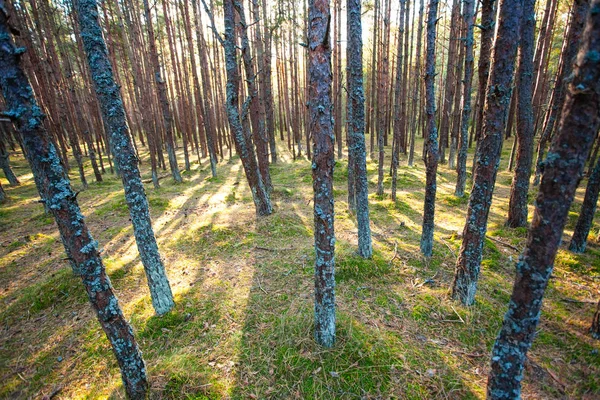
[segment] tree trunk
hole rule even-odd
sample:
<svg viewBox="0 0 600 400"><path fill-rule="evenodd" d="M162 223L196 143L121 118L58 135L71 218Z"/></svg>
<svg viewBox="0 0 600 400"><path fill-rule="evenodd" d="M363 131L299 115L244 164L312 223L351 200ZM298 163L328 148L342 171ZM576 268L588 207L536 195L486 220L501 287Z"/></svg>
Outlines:
<svg viewBox="0 0 600 400"><path fill-rule="evenodd" d="M40 196L55 218L66 253L76 274L80 275L88 295L89 300L118 360L125 389L131 399L145 399L148 388L148 384L144 362L130 326L122 313L101 259L96 242L90 234L67 176L61 164L56 150L43 126L43 115L33 96L33 92L26 76L17 63L24 49L15 47L11 38L3 1L0 1L0 85L8 110L9 115L15 122L22 136L26 154L36 179L40 184ZM96 7L95 1L91 0L91 6Z"/></svg>
<svg viewBox="0 0 600 400"><path fill-rule="evenodd" d="M145 270L151 295L153 307L158 315L162 315L172 309L174 302L172 293L153 230L147 201L138 166L138 160L134 152L125 118L125 114L119 88L115 82L98 18L96 0L78 0L78 14L80 31L92 76L96 93L102 112L102 116L110 138L110 142L121 176L135 237L141 260Z"/></svg>
<svg viewBox="0 0 600 400"><path fill-rule="evenodd" d="M427 121L426 154L426 182L424 208L424 212L420 245L421 252L427 257L432 256L436 189L436 178L438 163L438 138L435 117L435 53L436 31L438 0L430 0L427 21L427 36L425 72L426 113Z"/></svg>
<svg viewBox="0 0 600 400"><path fill-rule="evenodd" d="M593 317L592 324L590 330L592 337L596 339L600 339L600 301L599 301L595 312Z"/></svg>
<svg viewBox="0 0 600 400"><path fill-rule="evenodd" d="M238 94L239 90L239 74L236 56L235 23L234 7L233 0L225 0L224 5L224 18L225 34L223 44L225 52L225 58L227 77L227 95L226 110L237 153L240 157L252 193L257 215L262 216L269 215L273 212L269 195L260 174L252 140L249 132L244 132L242 120L242 115L247 115L247 100L244 104L244 108L240 115ZM212 30L216 33L216 28L211 14L210 13ZM205 10L209 12L205 3Z"/></svg>
<svg viewBox="0 0 600 400"><path fill-rule="evenodd" d="M592 0L591 11L588 15L579 53L573 72L573 79L570 83L557 133L550 149L536 202L536 207L527 240L526 246L516 266L516 275L512 294L502 326L493 348L490 374L488 379L487 394L489 399L509 399L520 398L524 360L534 338L539 320L544 293L551 275L556 254L560 243L570 207L589 152L600 125L600 56L600 12L600 0Z"/></svg>
<svg viewBox="0 0 600 400"><path fill-rule="evenodd" d="M477 142L481 138L483 130L483 118L486 92L489 74L490 64L490 58L492 51L493 41L496 24L496 0L482 0L481 27L480 25L481 33L480 54L478 62L478 92L481 97L477 111L477 122L478 126L475 132L475 138ZM475 165L475 158L473 162Z"/></svg>
<svg viewBox="0 0 600 400"><path fill-rule="evenodd" d="M439 131L440 141L440 152L441 162L445 164L445 149L448 143L450 128L450 118L455 100L455 91L459 92L457 82L457 63L456 59L458 55L459 48L463 45L461 40L459 40L462 30L460 11L461 2L455 0L452 4L452 8L450 20L450 35L448 47L448 51L445 86L444 93L440 107L441 118Z"/></svg>
<svg viewBox="0 0 600 400"><path fill-rule="evenodd" d="M476 156L477 160L463 235L463 240L457 262L452 292L452 297L461 301L464 305L471 305L474 301L487 223L501 152L505 122L510 100L515 58L519 40L522 11L522 0L501 0L497 33L493 53L493 57L485 103L483 136L480 140Z"/></svg>
<svg viewBox="0 0 600 400"><path fill-rule="evenodd" d="M474 58L473 54L474 30L474 0L465 0L464 5L464 19L466 28L465 47L464 75L463 86L463 99L462 114L460 120L460 139L458 148L457 167L457 181L455 189L455 196L460 197L464 196L467 175L466 170L468 143L468 128L471 115L471 94Z"/></svg>
<svg viewBox="0 0 600 400"><path fill-rule="evenodd" d="M310 118L309 127L313 140L313 170L314 210L314 228L316 259L315 264L315 340L320 345L331 348L335 342L335 305L334 250L335 246L333 181L334 163L334 143L333 110L331 98L331 53L329 25L331 16L329 0L309 0L309 11L308 53L309 59L309 96Z"/></svg>
<svg viewBox="0 0 600 400"><path fill-rule="evenodd" d="M561 66L557 75L555 86L554 90L552 94L551 103L546 115L545 121L538 145L537 150L536 168L535 172L534 185L538 184L544 168L544 160L545 146L551 139L556 120L560 117L561 108L564 103L567 81L570 76L573 69L573 62L577 53L578 45L580 41L586 16L590 4L590 0L575 0L573 4L573 11L571 20L565 42L561 54Z"/></svg>
<svg viewBox="0 0 600 400"><path fill-rule="evenodd" d="M576 253L582 253L585 251L588 234L591 228L597 205L600 189L600 159L599 159L589 178L587 185L583 203L579 215L575 229L569 246L569 250Z"/></svg>
<svg viewBox="0 0 600 400"><path fill-rule="evenodd" d="M517 94L516 98L517 106L517 152L516 165L510 195L507 226L514 228L527 226L528 196L532 162L534 128L532 100L533 82L533 67L535 24L535 0L525 0L522 20L517 85Z"/></svg>
<svg viewBox="0 0 600 400"><path fill-rule="evenodd" d="M9 154L6 148L4 141L5 139L2 134L3 132L0 127L0 167L3 171L8 181L11 186L18 186L20 183L18 179L12 170L9 159Z"/></svg>
<svg viewBox="0 0 600 400"><path fill-rule="evenodd" d="M348 171L353 170L354 195L358 228L358 252L361 257L369 259L372 255L372 248L368 200L368 185L366 165L365 120L365 102L363 86L362 43L361 0L348 0L347 7L347 28L348 40L347 53L348 111L348 146L349 160Z"/></svg>
<svg viewBox="0 0 600 400"><path fill-rule="evenodd" d="M413 166L414 160L415 139L418 122L419 121L416 110L423 107L417 107L416 104L421 102L421 59L422 35L424 0L420 0L419 11L419 16L417 37L416 54L415 81L415 96L413 108L412 123L410 135L410 146L408 158L408 167ZM419 112L419 116L423 113Z"/></svg>
<svg viewBox="0 0 600 400"><path fill-rule="evenodd" d="M174 180L178 183L182 182L175 152L175 146L172 123L172 116L167 95L166 81L161 76L161 72L160 67L154 34L152 18L148 0L143 0L149 46L149 54L154 76L154 81L157 87L159 103L162 116L165 133L166 145L170 169Z"/></svg>
<svg viewBox="0 0 600 400"><path fill-rule="evenodd" d="M405 10L406 0L400 0L400 9L399 28L397 46L397 70L395 83L394 112L394 117L392 155L392 169L391 198L395 203L397 188L397 172L399 164L399 156L401 144L401 137L406 134L403 131L405 126L402 112L401 96L402 92L401 87L403 83L402 76L403 55L404 26Z"/></svg>
<svg viewBox="0 0 600 400"><path fill-rule="evenodd" d="M240 18L241 31L241 46L242 56L246 77L246 83L248 94L250 117L252 124L252 135L256 148L256 153L260 174L260 178L269 193L272 189L272 185L270 176L268 156L268 140L266 136L265 116L258 90L257 79L259 75L255 70L251 53L247 31L247 25L242 2L235 1L234 6ZM256 55L259 60L261 55Z"/></svg>

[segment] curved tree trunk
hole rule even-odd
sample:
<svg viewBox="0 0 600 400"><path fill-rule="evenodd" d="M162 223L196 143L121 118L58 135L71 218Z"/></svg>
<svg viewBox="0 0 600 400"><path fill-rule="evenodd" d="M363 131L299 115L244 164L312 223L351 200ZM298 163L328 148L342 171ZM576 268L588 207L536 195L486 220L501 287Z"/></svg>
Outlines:
<svg viewBox="0 0 600 400"><path fill-rule="evenodd" d="M557 134L550 149L536 202L536 207L527 240L526 246L516 266L516 275L512 293L502 326L493 348L490 374L488 379L487 394L489 399L511 399L520 398L523 373L523 364L536 332L545 291L552 272L555 258L560 243L570 207L595 136L600 126L600 40L600 0L593 0L591 9L597 12L589 12L572 81L569 86Z"/></svg>
<svg viewBox="0 0 600 400"><path fill-rule="evenodd" d="M77 0L77 9L81 34L96 93L101 107L102 115L110 140L116 163L120 171L125 193L125 197L129 210L139 254L148 280L153 306L157 314L161 315L169 311L175 305L163 262L160 255L152 226L147 200L138 166L138 160L134 152L125 118L125 114L119 88L114 81L112 69L98 19L96 0Z"/></svg>
<svg viewBox="0 0 600 400"><path fill-rule="evenodd" d="M247 115L248 102L244 102L244 108L240 115L238 94L239 90L239 73L236 55L235 24L235 17L233 0L225 0L224 5L224 15L225 35L222 43L224 47L227 78L227 95L226 110L235 145L236 151L239 155L252 193L257 215L262 216L270 215L273 211L269 195L261 177L253 144L250 133L245 131L242 121L242 117ZM216 32L216 28L213 19L210 13L212 29ZM208 12L206 4L203 5Z"/></svg>
<svg viewBox="0 0 600 400"><path fill-rule="evenodd" d="M120 367L123 381L128 396L133 399L145 399L148 388L148 384L144 362L130 326L122 313L101 259L96 242L92 237L88 229L67 176L60 162L56 148L52 143L43 125L43 115L34 98L32 89L27 78L19 65L19 60L22 50L15 47L10 36L3 0L0 0L0 85L10 116L15 122L21 134L28 161L39 185L41 198L55 218L66 253L76 274L80 275L91 304L102 327L109 340ZM90 2L95 8L95 0Z"/></svg>

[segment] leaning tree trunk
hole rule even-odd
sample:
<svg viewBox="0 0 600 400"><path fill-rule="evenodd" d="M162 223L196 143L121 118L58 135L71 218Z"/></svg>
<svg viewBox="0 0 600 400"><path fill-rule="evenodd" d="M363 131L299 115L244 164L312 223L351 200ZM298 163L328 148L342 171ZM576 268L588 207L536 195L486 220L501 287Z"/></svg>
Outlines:
<svg viewBox="0 0 600 400"><path fill-rule="evenodd" d="M600 188L600 158L599 158L589 178L583 202L577 222L569 247L569 250L576 253L584 253L586 246L587 238L590 230L597 206Z"/></svg>
<svg viewBox="0 0 600 400"><path fill-rule="evenodd" d="M0 87L7 106L7 114L15 123L22 136L25 152L39 186L41 198L55 218L66 253L76 274L80 275L91 304L102 327L109 340L120 367L123 381L128 396L133 399L145 399L148 388L148 384L144 362L130 326L122 313L98 251L98 244L91 236L77 202L76 195L60 162L56 148L52 143L43 125L44 116L37 104L28 80L18 63L24 49L15 47L10 36L3 0L0 0Z"/></svg>
<svg viewBox="0 0 600 400"><path fill-rule="evenodd" d="M243 6L242 2L234 1L234 7L238 14L240 22L241 49L242 57L245 73L245 78L248 96L252 133L256 150L256 154L261 180L269 193L272 189L272 185L270 176L268 154L268 140L266 136L265 115L261 97L259 94L257 81L260 74L255 72L253 60L250 50L250 46L247 31L247 25Z"/></svg>
<svg viewBox="0 0 600 400"><path fill-rule="evenodd" d="M486 93L483 132L483 136L478 144L476 165L463 236L463 240L457 262L452 292L452 297L467 305L473 304L478 280L483 247L487 226L487 222L495 183L502 145L505 121L510 101L512 80L520 30L523 0L502 0L499 11L497 35L493 52L493 59Z"/></svg>
<svg viewBox="0 0 600 400"><path fill-rule="evenodd" d="M467 179L466 169L468 142L468 127L471 116L471 96L472 80L474 60L473 51L474 33L473 16L475 4L473 0L465 0L464 5L464 18L467 30L465 41L465 69L463 85L463 100L462 113L460 127L460 137L457 161L457 181L454 194L458 197L463 197Z"/></svg>
<svg viewBox="0 0 600 400"><path fill-rule="evenodd" d="M435 53L436 31L438 0L430 0L427 23L427 31L425 75L426 111L427 123L426 152L426 189L424 207L424 214L422 228L422 234L420 244L421 252L427 257L432 256L436 189L436 178L438 163L438 152L437 129L435 121Z"/></svg>
<svg viewBox="0 0 600 400"><path fill-rule="evenodd" d="M239 73L236 55L235 24L235 17L233 0L225 0L224 5L224 18L225 34L223 42L225 53L227 80L226 90L227 94L226 110L236 149L240 157L252 193L257 215L262 216L270 215L272 211L270 198L259 171L253 144L249 133L245 134L239 107ZM210 13L212 29L216 32L216 27ZM247 116L246 102L241 114ZM203 5L208 12L206 4Z"/></svg>
<svg viewBox="0 0 600 400"><path fill-rule="evenodd" d="M314 210L314 228L316 259L315 264L315 341L325 347L332 347L335 342L335 302L334 253L335 246L333 178L334 166L334 143L333 110L331 98L332 75L331 70L331 50L329 33L330 11L330 0L309 0L308 62L309 66L309 129L313 139L313 170Z"/></svg>
<svg viewBox="0 0 600 400"><path fill-rule="evenodd" d="M368 185L366 165L365 122L365 99L363 87L362 44L361 0L348 0L347 9L347 29L348 35L347 58L348 104L348 141L349 163L348 169L353 171L354 195L358 228L358 252L361 257L369 259L372 255L372 247L368 201Z"/></svg>
<svg viewBox="0 0 600 400"><path fill-rule="evenodd" d="M573 79L569 86L557 134L550 149L536 202L536 207L529 232L526 246L516 266L516 275L513 290L500 332L493 347L491 368L488 380L487 393L489 399L511 399L520 398L523 364L534 337L539 320L544 293L553 269L554 260L559 246L570 207L589 152L600 124L600 42L600 0L593 0L587 19L578 57L573 69Z"/></svg>
<svg viewBox="0 0 600 400"><path fill-rule="evenodd" d="M527 226L527 204L532 162L534 127L534 119L532 102L533 90L533 69L535 22L535 0L525 0L524 5L520 44L517 90L517 154L516 165L510 195L507 226L514 228Z"/></svg>
<svg viewBox="0 0 600 400"><path fill-rule="evenodd" d="M157 314L161 315L169 311L174 305L173 297L163 262L160 255L151 222L148 204L138 166L138 160L134 152L127 126L120 91L113 78L113 73L99 22L96 0L77 0L77 10L81 35L105 125L110 136L110 142L121 177L125 193L125 197L129 210L134 233L140 256L148 281L153 306Z"/></svg>

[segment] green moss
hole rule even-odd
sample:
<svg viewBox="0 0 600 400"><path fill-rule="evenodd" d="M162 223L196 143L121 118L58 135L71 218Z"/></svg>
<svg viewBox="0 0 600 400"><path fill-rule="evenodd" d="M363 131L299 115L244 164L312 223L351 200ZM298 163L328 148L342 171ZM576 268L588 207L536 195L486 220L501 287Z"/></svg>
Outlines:
<svg viewBox="0 0 600 400"><path fill-rule="evenodd" d="M153 211L164 211L169 208L170 202L169 200L161 197L153 196L148 196L148 200L150 208Z"/></svg>
<svg viewBox="0 0 600 400"><path fill-rule="evenodd" d="M94 213L100 217L105 217L108 215L115 215L120 217L124 217L129 215L128 207L123 195L119 195L109 201L96 209Z"/></svg>
<svg viewBox="0 0 600 400"><path fill-rule="evenodd" d="M344 281L350 279L361 280L385 275L391 272L391 267L388 261L378 252L375 250L371 259L365 259L352 252L341 252L337 255L336 262L336 281Z"/></svg>

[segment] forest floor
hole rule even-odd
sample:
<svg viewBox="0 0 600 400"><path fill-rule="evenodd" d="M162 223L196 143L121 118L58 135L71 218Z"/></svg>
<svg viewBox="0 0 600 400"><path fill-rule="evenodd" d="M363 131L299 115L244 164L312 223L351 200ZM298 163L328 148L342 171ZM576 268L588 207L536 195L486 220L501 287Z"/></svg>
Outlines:
<svg viewBox="0 0 600 400"><path fill-rule="evenodd" d="M453 197L455 173L444 164L439 170L434 253L430 260L422 257L419 250L425 176L422 162L409 169L401 158L398 200L369 196L375 256L370 261L356 257L356 220L347 210L347 161L339 160L335 168L337 345L331 350L318 347L312 339L313 309L313 224L311 164L306 159L292 161L287 150L281 147L281 161L272 167L274 214L257 220L239 158L219 163L217 179L211 178L206 160L183 174L185 182L176 185L169 177L162 179L160 190L146 184L155 230L177 303L174 310L161 318L154 315L143 270L137 252L120 181L108 172L103 183L93 183L77 197L93 235L99 242L105 264L125 314L133 326L147 364L152 398L212 398L385 399L464 399L484 397L491 350L510 296L516 259L525 242L527 230L504 228L512 174L506 171L507 152L503 156L490 216L476 304L466 308L448 298L468 200ZM31 174L22 156L13 155L12 160L22 185L12 188L1 178L10 200L0 206L0 398L125 398L118 367L107 340L93 314L79 279L71 272L53 218L43 212ZM599 211L586 253L577 256L565 250L582 202L585 185L583 181L573 206L543 306L541 322L526 366L523 399L600 398L600 343L587 334L600 289ZM370 191L375 192L377 163L369 161ZM149 178L149 161L144 157L142 171L144 179ZM75 188L80 189L75 168L70 172ZM386 190L389 195L390 179L386 169ZM94 179L88 164L88 179Z"/></svg>

